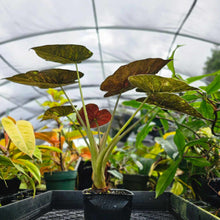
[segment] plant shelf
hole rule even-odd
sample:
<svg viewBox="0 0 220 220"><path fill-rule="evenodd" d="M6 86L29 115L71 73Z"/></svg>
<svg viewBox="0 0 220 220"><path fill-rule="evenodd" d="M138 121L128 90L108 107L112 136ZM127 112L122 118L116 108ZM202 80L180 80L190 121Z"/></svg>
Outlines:
<svg viewBox="0 0 220 220"><path fill-rule="evenodd" d="M84 219L83 208L83 199L81 191L70 191L66 190L64 191L48 191L40 194L33 198L28 198L0 207L0 219L3 220L31 220L35 219L39 220L48 219L78 219L76 220ZM174 219L181 220L209 220L220 219L212 214L180 197L168 192L166 192L156 199L155 198L155 192L139 191L134 191L133 206L131 217L131 220L150 219L170 220Z"/></svg>

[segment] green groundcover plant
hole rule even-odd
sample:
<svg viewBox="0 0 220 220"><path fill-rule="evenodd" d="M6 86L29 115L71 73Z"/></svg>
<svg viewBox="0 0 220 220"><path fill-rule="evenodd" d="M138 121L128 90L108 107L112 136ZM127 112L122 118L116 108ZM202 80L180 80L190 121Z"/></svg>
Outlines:
<svg viewBox="0 0 220 220"><path fill-rule="evenodd" d="M199 91L199 89L191 86L182 80L175 77L171 78L163 77L155 75L166 65L173 65L173 59L164 60L160 58L151 58L135 61L120 67L111 75L104 80L100 85L100 89L106 92L104 97L118 96L112 113L106 109L100 109L96 104L92 103L86 104L84 99L82 87L80 79L84 74L78 70L77 64L91 57L93 53L85 47L81 45L67 45L47 45L31 48L36 52L38 56L48 61L57 62L63 64L74 64L76 70L72 71L65 69L49 69L39 71L35 70L13 76L5 79L15 82L31 86L37 86L43 89L60 87L70 104L47 109L42 120L47 120L56 117L66 116L75 113L78 123L72 122L81 134L91 153L91 159L93 171L92 179L93 181L93 188L104 193L108 190L105 180L105 167L111 153L118 142L146 116L141 117L136 123L129 125L132 120L146 103L152 105L171 110L176 111L205 120L205 117L190 104L178 94L187 91ZM139 93L143 93L144 97L137 100L141 104L116 134L112 137L111 141L107 141L112 126L112 122L122 93L129 91L134 88ZM79 88L82 106L78 107L70 100L63 87L77 82ZM100 127L108 123L105 133L100 131ZM93 130L95 127L98 131L98 135L94 136ZM176 167L180 159L177 159L174 163L174 168Z"/></svg>

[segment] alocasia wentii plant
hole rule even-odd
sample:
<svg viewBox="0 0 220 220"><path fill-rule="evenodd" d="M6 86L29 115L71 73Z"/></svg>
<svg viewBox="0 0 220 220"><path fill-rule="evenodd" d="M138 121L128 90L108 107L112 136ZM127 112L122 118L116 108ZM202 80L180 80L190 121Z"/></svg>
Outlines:
<svg viewBox="0 0 220 220"><path fill-rule="evenodd" d="M26 73L13 76L6 79L11 81L41 88L51 88L60 87L69 101L70 106L59 106L53 109L48 109L45 114L43 119L50 119L55 117L64 116L72 113L76 113L77 119L81 127L77 126L90 150L91 154L91 159L93 171L93 188L103 191L107 190L104 173L106 164L113 149L116 145L126 134L133 127L144 118L141 118L134 124L129 127L129 124L146 102L157 106L192 115L196 117L203 117L199 112L179 96L173 93L183 92L190 90L197 90L197 88L190 86L181 80L162 77L156 75L162 68L170 62L170 60L164 60L160 58L152 58L135 61L120 67L115 73L104 80L100 87L101 90L106 92L105 97L116 95L118 96L114 109L110 112L110 110L102 109L92 103L85 105L80 78L83 76L83 73L79 72L77 63L84 61L92 56L92 52L85 47L80 45L47 45L33 48L32 49L42 58L47 60L64 64L74 63L76 71L72 71L61 69L52 69L41 71L30 71ZM133 114L112 139L108 142L108 138L112 123L121 94L135 88L140 92L144 92L148 96L138 100L142 103ZM82 105L79 111L64 91L63 86L68 85L73 83L77 83L80 91ZM98 140L97 142L91 128L98 128ZM109 123L105 132L101 133L99 127Z"/></svg>

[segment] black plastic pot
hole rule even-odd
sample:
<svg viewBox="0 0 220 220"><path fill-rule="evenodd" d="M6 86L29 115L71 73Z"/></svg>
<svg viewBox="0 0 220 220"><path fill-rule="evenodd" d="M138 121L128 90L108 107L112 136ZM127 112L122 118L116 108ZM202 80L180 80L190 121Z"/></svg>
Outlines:
<svg viewBox="0 0 220 220"><path fill-rule="evenodd" d="M75 188L77 175L77 171L58 171L56 172L48 172L44 173L44 177L46 184L47 191L48 190L74 190Z"/></svg>
<svg viewBox="0 0 220 220"><path fill-rule="evenodd" d="M18 192L21 181L16 176L15 178L3 181L5 180L1 179L0 180L0 196L4 196L16 193Z"/></svg>
<svg viewBox="0 0 220 220"><path fill-rule="evenodd" d="M147 189L147 186L148 176L139 174L123 174L123 187L126 189L134 191L143 191Z"/></svg>
<svg viewBox="0 0 220 220"><path fill-rule="evenodd" d="M91 187L93 182L92 181L92 168L91 161L81 161L78 168L78 172L77 185L77 189L80 190L86 189Z"/></svg>
<svg viewBox="0 0 220 220"><path fill-rule="evenodd" d="M192 182L192 186L198 198L196 199L200 199L210 204L215 207L220 208L220 196L218 193L220 190L220 178L217 178L210 181L200 176L195 176Z"/></svg>
<svg viewBox="0 0 220 220"><path fill-rule="evenodd" d="M121 189L115 189L110 192L111 193L101 194L92 194L85 190L83 192L84 214L85 220L118 220L129 220L130 218L132 206L132 199L134 194L131 192L127 190Z"/></svg>

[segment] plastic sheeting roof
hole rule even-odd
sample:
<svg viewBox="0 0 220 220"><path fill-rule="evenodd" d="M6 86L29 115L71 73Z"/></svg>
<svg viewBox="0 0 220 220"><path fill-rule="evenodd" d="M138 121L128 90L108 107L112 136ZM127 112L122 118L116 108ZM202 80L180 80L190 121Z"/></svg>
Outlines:
<svg viewBox="0 0 220 220"><path fill-rule="evenodd" d="M18 73L24 73L30 70L61 67L57 63L47 62L37 56L30 48L47 44L80 44L85 46L94 53L92 57L79 65L79 70L86 74L82 80L84 95L87 103L94 102L104 107L112 106L114 98L103 98L104 93L99 90L99 86L105 77L113 73L120 66L136 60L152 57L158 57L166 59L177 45L184 45L175 53L175 65L177 72L190 76L195 76L203 73L204 62L211 53L211 48L220 44L220 0L181 0L140 0L136 1L132 0L61 0L0 0L0 78L8 77ZM1 91L0 96L0 118L8 114L16 119L25 119L30 121L37 127L41 126L35 118L44 111L37 102L41 103L48 98L46 91L35 88L0 80ZM77 87L73 85L68 88L68 94L77 101L80 99ZM131 92L124 93L123 98L130 99L135 95ZM71 66L66 65L62 68L75 69Z"/></svg>

